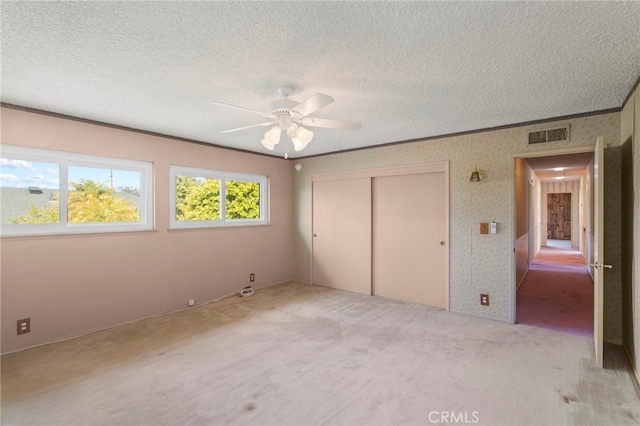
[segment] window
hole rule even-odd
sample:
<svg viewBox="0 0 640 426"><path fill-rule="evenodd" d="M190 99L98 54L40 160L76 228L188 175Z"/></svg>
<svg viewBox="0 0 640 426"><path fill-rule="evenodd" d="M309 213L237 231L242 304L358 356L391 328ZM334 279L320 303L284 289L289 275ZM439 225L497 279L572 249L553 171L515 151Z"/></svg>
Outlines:
<svg viewBox="0 0 640 426"><path fill-rule="evenodd" d="M152 163L41 149L3 145L0 157L0 169L1 224L3 235L16 235L95 232L109 232L151 229L153 225L152 216Z"/></svg>
<svg viewBox="0 0 640 426"><path fill-rule="evenodd" d="M171 166L170 171L171 187L171 228L185 228L231 226L263 225L268 223L267 214L267 176L231 173L212 170L191 168L178 166Z"/></svg>

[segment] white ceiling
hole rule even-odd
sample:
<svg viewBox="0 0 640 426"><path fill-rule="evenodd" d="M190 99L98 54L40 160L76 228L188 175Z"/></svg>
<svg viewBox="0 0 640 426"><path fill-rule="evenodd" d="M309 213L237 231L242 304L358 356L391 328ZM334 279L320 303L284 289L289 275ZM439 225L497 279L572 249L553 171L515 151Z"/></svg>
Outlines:
<svg viewBox="0 0 640 426"><path fill-rule="evenodd" d="M287 152L293 158L621 107L640 74L640 2L152 2L1 2L1 98L4 102L199 141L279 156ZM278 99L277 87L288 84L296 89L290 99L301 101L320 91L336 99L314 116L362 122L361 130L349 131L314 128L315 138L304 151L296 153L287 138L271 153L260 144L265 127L225 134L222 130L259 123L265 119L251 113L209 105L212 100L264 111L268 102Z"/></svg>
<svg viewBox="0 0 640 426"><path fill-rule="evenodd" d="M593 152L585 152L583 153L555 155L527 158L526 160L537 176L543 181L551 181L559 179L570 181L575 180L579 180L586 172L587 167L594 157ZM562 170L553 170L558 168L562 168Z"/></svg>

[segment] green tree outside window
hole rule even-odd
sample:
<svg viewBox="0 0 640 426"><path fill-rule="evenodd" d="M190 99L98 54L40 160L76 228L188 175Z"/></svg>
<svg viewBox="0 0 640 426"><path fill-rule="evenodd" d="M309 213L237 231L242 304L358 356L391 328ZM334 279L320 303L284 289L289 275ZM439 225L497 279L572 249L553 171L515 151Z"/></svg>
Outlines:
<svg viewBox="0 0 640 426"><path fill-rule="evenodd" d="M134 202L117 195L114 188L107 187L103 184L90 179L81 179L80 182L72 182L68 195L68 201L67 206L69 223L127 222L136 222L140 220L140 211ZM58 223L60 214L58 194L55 199L51 201L50 205L39 208L32 205L28 214L11 219L9 222L13 224L33 224Z"/></svg>

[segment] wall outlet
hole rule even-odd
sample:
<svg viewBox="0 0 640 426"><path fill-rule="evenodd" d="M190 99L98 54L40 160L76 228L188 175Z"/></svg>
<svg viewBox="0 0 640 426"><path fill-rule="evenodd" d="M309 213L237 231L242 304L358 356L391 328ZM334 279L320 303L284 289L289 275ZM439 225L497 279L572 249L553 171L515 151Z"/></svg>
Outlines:
<svg viewBox="0 0 640 426"><path fill-rule="evenodd" d="M489 224L487 223L480 223L480 234L488 234L489 232Z"/></svg>
<svg viewBox="0 0 640 426"><path fill-rule="evenodd" d="M188 299L188 306L191 307L195 306L195 301L194 299L190 299L189 301Z"/></svg>
<svg viewBox="0 0 640 426"><path fill-rule="evenodd" d="M481 294L480 297L480 304L483 306L489 306L489 295L487 294Z"/></svg>
<svg viewBox="0 0 640 426"><path fill-rule="evenodd" d="M18 335L25 334L30 332L30 318L24 318L26 319L21 319L17 321L17 333Z"/></svg>
<svg viewBox="0 0 640 426"><path fill-rule="evenodd" d="M255 273L250 273L249 276L249 282L254 282L255 280Z"/></svg>

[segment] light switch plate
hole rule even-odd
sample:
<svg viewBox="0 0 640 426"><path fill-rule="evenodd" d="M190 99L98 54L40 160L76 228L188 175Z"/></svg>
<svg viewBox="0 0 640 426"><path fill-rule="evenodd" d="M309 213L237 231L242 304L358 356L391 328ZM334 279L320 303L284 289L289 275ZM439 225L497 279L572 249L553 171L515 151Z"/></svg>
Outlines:
<svg viewBox="0 0 640 426"><path fill-rule="evenodd" d="M489 224L487 223L480 223L480 234L488 234L489 232Z"/></svg>

